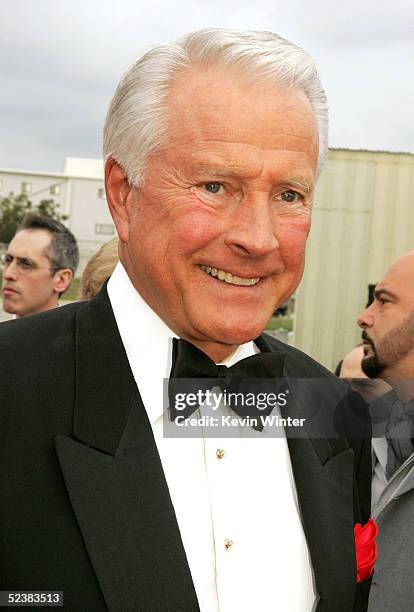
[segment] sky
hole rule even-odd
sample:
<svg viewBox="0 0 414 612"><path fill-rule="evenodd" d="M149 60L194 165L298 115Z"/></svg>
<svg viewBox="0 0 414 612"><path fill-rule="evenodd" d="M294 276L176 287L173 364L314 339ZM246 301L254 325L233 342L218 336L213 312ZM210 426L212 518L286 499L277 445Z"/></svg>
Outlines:
<svg viewBox="0 0 414 612"><path fill-rule="evenodd" d="M145 49L154 44L171 42L192 30L208 27L271 30L305 48L316 59L330 105L330 147L414 152L414 2L410 0L348 0L334 3L327 0L196 0L180 2L176 0L37 0L0 0L3 15L0 39L0 167L61 172L66 157L101 157L102 127L110 100L123 73Z"/></svg>

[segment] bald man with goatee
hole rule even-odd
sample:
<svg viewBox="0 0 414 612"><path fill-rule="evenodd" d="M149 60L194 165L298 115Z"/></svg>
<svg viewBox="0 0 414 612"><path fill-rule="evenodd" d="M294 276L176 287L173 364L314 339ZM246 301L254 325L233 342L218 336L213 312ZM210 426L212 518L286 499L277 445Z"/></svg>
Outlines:
<svg viewBox="0 0 414 612"><path fill-rule="evenodd" d="M373 577L368 612L406 612L414 610L414 551L414 337L414 251L410 251L395 261L382 280L375 288L374 301L359 317L358 324L363 328L364 354L361 366L367 377L385 379L392 386L392 390L371 404L374 426L373 453L373 514L377 521L379 529L378 542L378 556Z"/></svg>

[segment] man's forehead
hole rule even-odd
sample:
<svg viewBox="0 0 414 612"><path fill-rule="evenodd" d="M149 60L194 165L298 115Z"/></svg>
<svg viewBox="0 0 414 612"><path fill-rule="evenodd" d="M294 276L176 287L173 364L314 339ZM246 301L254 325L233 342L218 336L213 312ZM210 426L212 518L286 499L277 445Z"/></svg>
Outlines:
<svg viewBox="0 0 414 612"><path fill-rule="evenodd" d="M249 144L241 143L224 143L208 141L204 143L198 143L192 149L191 155L188 154L189 148L185 144L172 147L180 159L180 164L175 166L175 170L183 179L189 176L200 179L207 178L229 178L244 179L256 178L265 173L269 180L282 180L303 189L307 192L311 192L315 181L315 174L308 156L303 151L280 150L268 151ZM283 176L279 176L282 170Z"/></svg>
<svg viewBox="0 0 414 612"><path fill-rule="evenodd" d="M16 257L26 257L32 259L36 257L47 257L45 250L50 246L52 236L46 229L22 229L16 233L9 245L7 251L12 255Z"/></svg>
<svg viewBox="0 0 414 612"><path fill-rule="evenodd" d="M307 96L302 91L285 87L274 82L244 83L233 73L214 68L197 72L190 72L178 78L171 88L167 101L167 118L170 143L185 144L189 138L193 142L204 140L228 142L234 141L235 134L240 143L252 143L259 133L262 146L270 149L278 147L282 148L287 144L299 150L307 149L313 153L318 147L318 132L316 119Z"/></svg>
<svg viewBox="0 0 414 612"><path fill-rule="evenodd" d="M383 280L378 283L375 288L376 295L386 293L397 297L404 296L408 296L414 300L414 255L410 255L401 257L392 264Z"/></svg>

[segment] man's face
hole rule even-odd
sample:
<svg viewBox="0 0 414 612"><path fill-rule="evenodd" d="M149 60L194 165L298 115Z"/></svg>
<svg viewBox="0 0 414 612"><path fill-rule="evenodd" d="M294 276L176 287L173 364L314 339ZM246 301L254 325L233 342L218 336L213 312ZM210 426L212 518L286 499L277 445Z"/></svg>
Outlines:
<svg viewBox="0 0 414 612"><path fill-rule="evenodd" d="M413 373L414 343L414 251L400 258L392 265L385 278L376 286L374 302L362 313L358 320L359 326L363 328L364 352L364 357L361 364L363 370L369 377L396 378L412 377Z"/></svg>
<svg viewBox="0 0 414 612"><path fill-rule="evenodd" d="M134 284L146 301L177 334L191 341L236 345L254 338L260 334L276 307L290 296L302 277L306 239L310 228L311 209L318 153L317 127L309 102L303 93L269 84L250 86L241 83L231 74L208 71L197 74L187 74L175 83L168 98L169 145L151 156L147 162L143 187L128 194L128 234L122 260Z"/></svg>
<svg viewBox="0 0 414 612"><path fill-rule="evenodd" d="M20 230L14 237L9 245L6 254L14 258L12 262L3 268L3 283L2 288L3 308L6 312L17 315L18 317L36 313L56 307L58 295L55 289L55 276L51 270L51 263L45 252L51 241L51 234L46 230L40 229ZM26 272L17 265L18 261L23 262L22 268L27 267ZM33 266L30 271L30 262Z"/></svg>

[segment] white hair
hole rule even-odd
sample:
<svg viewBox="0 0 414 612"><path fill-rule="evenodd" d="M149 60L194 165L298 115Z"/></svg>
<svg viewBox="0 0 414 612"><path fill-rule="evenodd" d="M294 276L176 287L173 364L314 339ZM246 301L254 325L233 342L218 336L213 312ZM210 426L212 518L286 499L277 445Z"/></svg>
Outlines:
<svg viewBox="0 0 414 612"><path fill-rule="evenodd" d="M103 145L105 159L114 158L123 168L130 183L136 187L142 183L145 163L148 156L167 141L166 98L172 84L179 74L194 68L210 66L233 68L246 78L255 81L259 76L273 80L279 85L302 90L309 100L317 121L319 133L319 147L318 168L320 172L328 150L328 107L325 93L319 78L314 60L305 50L271 32L229 30L225 29L204 29L189 34L175 43L153 47L141 56L129 69L121 79L110 105L104 126Z"/></svg>

